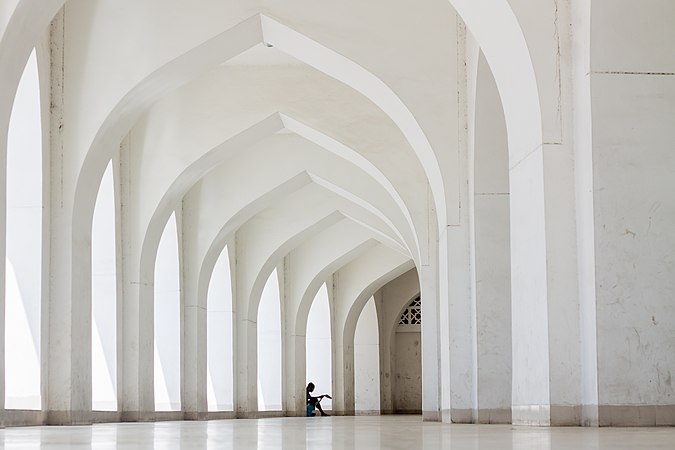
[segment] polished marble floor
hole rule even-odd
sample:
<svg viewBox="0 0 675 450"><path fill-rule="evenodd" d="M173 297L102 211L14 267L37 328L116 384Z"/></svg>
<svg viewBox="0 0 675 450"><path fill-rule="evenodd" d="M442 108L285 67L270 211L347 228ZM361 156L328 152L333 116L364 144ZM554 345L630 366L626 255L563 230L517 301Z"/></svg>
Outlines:
<svg viewBox="0 0 675 450"><path fill-rule="evenodd" d="M508 449L675 449L675 428L536 428L495 425L453 425L425 422L418 416L361 416L355 417L278 418L254 420L226 420L202 422L177 422L98 424L92 426L8 428L0 431L0 448L11 449L85 449L238 449L396 449L471 449L475 450Z"/></svg>

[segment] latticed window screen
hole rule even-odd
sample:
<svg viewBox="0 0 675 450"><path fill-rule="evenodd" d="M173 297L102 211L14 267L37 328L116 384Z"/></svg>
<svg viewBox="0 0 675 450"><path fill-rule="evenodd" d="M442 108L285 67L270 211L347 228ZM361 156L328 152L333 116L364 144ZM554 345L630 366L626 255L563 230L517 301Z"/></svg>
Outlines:
<svg viewBox="0 0 675 450"><path fill-rule="evenodd" d="M408 325L421 325L421 298L418 296L410 302L403 312L400 319L399 324Z"/></svg>

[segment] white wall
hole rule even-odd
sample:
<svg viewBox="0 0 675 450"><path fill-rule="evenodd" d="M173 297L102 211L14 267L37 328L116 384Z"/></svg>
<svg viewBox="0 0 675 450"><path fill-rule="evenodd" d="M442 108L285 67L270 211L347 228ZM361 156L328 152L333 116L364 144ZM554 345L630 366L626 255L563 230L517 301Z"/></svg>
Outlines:
<svg viewBox="0 0 675 450"><path fill-rule="evenodd" d="M394 410L397 412L420 412L422 408L421 351L421 334L419 330L420 326L402 326L395 334L395 353L394 363L395 367L394 376Z"/></svg>
<svg viewBox="0 0 675 450"><path fill-rule="evenodd" d="M671 420L673 408L626 408L641 405L675 405L675 387L671 381L675 360L675 309L672 302L675 289L675 227L675 203L673 175L675 168L675 126L675 61L672 44L675 40L675 2L664 0L642 2L593 0L591 15L591 45L592 153L596 285L598 390L600 407L600 425L624 422L650 425Z"/></svg>
<svg viewBox="0 0 675 450"><path fill-rule="evenodd" d="M40 371L41 339L42 196L42 137L40 105L40 94L36 56L34 50L24 70L16 95L9 128L7 159L7 197L5 299L5 407L9 409L41 409Z"/></svg>
<svg viewBox="0 0 675 450"><path fill-rule="evenodd" d="M402 311L413 299L420 295L420 285L417 270L413 268L385 285L374 295L378 317L380 340L380 368L381 412L387 414L392 414L394 410L395 361L396 343L395 337Z"/></svg>
<svg viewBox="0 0 675 450"><path fill-rule="evenodd" d="M371 296L364 307L358 320L354 340L354 373L355 407L356 413L380 413L380 369L378 320L374 300Z"/></svg>

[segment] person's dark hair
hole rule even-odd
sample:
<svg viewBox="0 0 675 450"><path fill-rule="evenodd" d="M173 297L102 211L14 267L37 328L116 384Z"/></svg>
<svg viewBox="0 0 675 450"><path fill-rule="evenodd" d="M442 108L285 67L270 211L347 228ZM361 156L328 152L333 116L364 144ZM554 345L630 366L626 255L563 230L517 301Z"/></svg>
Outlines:
<svg viewBox="0 0 675 450"><path fill-rule="evenodd" d="M311 392L314 390L315 386L311 381L309 384L308 382L307 389L310 393Z"/></svg>

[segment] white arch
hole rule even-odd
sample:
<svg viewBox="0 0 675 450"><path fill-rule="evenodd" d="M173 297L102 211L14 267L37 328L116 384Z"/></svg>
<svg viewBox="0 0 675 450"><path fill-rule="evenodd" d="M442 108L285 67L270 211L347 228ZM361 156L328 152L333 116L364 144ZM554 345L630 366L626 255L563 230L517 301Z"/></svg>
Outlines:
<svg viewBox="0 0 675 450"><path fill-rule="evenodd" d="M344 325L344 336L346 344L353 341L353 336L359 316L365 304L374 293L388 283L412 269L414 267L411 260L400 265L370 281L370 283L364 286L359 294L349 308Z"/></svg>
<svg viewBox="0 0 675 450"><path fill-rule="evenodd" d="M264 281L281 258L291 252L299 245L341 220L346 220L360 226L363 231L381 244L389 247L402 254L401 248L389 239L384 238L381 232L375 231L372 227L337 210L327 215L319 209L311 208L302 218L302 210L296 211L289 208L283 213L291 215L295 214L297 223L285 229L279 242L274 242L271 253L268 253L251 287L249 301L249 319L257 315L257 306ZM307 292L303 296L300 305L304 307L311 294ZM300 218L307 220L310 225L299 221ZM310 307L307 306L307 313ZM332 209L329 205L328 210Z"/></svg>
<svg viewBox="0 0 675 450"><path fill-rule="evenodd" d="M271 44L288 54L347 84L374 102L397 124L412 146L419 153L418 157L429 176L439 218L443 216L446 208L441 174L432 149L418 124L410 112L391 89L359 65L270 18L260 14L253 17L180 56L148 76L120 100L101 126L85 157L77 182L74 215L80 213L80 204L88 210L92 201L88 186L101 176L103 163L111 157L115 140L111 138L125 133L147 107L160 96L188 80L260 43Z"/></svg>
<svg viewBox="0 0 675 450"><path fill-rule="evenodd" d="M510 166L512 167L530 153L541 146L543 142L542 131L542 118L536 78L532 60L522 29L508 0L448 0L462 18L478 42L495 77L504 107L509 137Z"/></svg>
<svg viewBox="0 0 675 450"><path fill-rule="evenodd" d="M334 318L333 339L335 361L333 378L336 392L340 393L336 400L335 404L338 410L348 413L354 413L354 335L359 316L365 304L372 295L385 284L413 268L414 264L411 260L403 258L395 258L388 252L381 249L369 253L340 269L337 275L338 284L333 299Z"/></svg>
<svg viewBox="0 0 675 450"><path fill-rule="evenodd" d="M74 281L73 279L73 284L77 284L76 276L74 275L73 274ZM78 289L74 289L74 295L78 295L79 290ZM76 254L77 255L73 255L73 260L77 259L80 255ZM78 246L77 240L75 237L74 242L74 246ZM458 0L454 2L456 4L463 3ZM77 206L78 203L76 201L76 210L79 209ZM74 233L73 236L77 237L79 235ZM494 5L490 4L489 6L493 8L494 8ZM505 2L502 3L508 6L509 5ZM480 2L483 3L490 3L488 2ZM75 229L78 227L76 226L73 228ZM466 16L466 13L462 14ZM75 222L78 219L74 219ZM86 224L85 224L84 228L86 228ZM86 223L86 218L85 217L85 221ZM495 38L493 38L493 42ZM85 213L86 217L87 213ZM77 249L76 252L77 254Z"/></svg>
<svg viewBox="0 0 675 450"><path fill-rule="evenodd" d="M141 269L144 273L149 275L150 266L146 265L152 260L158 240L159 230L172 210L172 206L183 197L190 187L216 165L223 162L234 152L252 145L262 139L284 129L279 115L275 114L243 131L205 154L194 163L185 169L174 180L158 204L148 225L143 240L141 255ZM313 178L326 186L330 186L330 183L320 181L319 177ZM389 222L386 217L381 216L385 221Z"/></svg>
<svg viewBox="0 0 675 450"><path fill-rule="evenodd" d="M36 52L33 52L26 65L13 103L8 137L6 199L6 231L1 238L6 239L5 258L5 271L2 276L7 277L2 305L5 326L1 339L4 344L1 351L4 371L3 396L5 407L9 409L41 409L41 355L43 351L42 329L41 325L43 284L42 261L44 251L43 240L43 217L44 193L42 180L43 154L42 93L40 87L40 74Z"/></svg>

